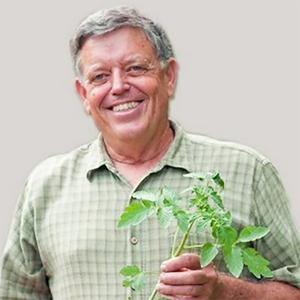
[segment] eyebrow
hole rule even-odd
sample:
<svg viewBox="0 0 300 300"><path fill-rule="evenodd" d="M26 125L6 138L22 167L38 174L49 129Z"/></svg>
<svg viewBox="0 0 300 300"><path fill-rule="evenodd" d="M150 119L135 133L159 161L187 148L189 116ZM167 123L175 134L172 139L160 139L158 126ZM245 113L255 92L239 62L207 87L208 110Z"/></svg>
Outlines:
<svg viewBox="0 0 300 300"><path fill-rule="evenodd" d="M151 63L153 61L148 57L142 56L138 54L136 55L131 56L127 59L124 60L125 64L131 63L142 60L142 61L147 63Z"/></svg>

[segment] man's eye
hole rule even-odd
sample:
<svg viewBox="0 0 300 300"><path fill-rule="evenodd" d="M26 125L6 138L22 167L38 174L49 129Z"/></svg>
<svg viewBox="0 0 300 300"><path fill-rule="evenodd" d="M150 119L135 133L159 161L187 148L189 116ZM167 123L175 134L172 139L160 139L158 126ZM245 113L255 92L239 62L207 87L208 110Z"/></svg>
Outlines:
<svg viewBox="0 0 300 300"><path fill-rule="evenodd" d="M107 74L101 73L103 74L98 74L93 77L93 81L99 81L103 80L107 78Z"/></svg>
<svg viewBox="0 0 300 300"><path fill-rule="evenodd" d="M91 77L89 81L90 83L95 84L102 84L106 82L108 78L109 75L105 73L98 73L100 74L96 74L92 76Z"/></svg>
<svg viewBox="0 0 300 300"><path fill-rule="evenodd" d="M145 73L148 70L143 66L138 65L134 65L129 67L128 66L127 71L129 74L138 75Z"/></svg>
<svg viewBox="0 0 300 300"><path fill-rule="evenodd" d="M141 70L145 69L141 66L137 65L133 66L132 66L128 69L133 70Z"/></svg>

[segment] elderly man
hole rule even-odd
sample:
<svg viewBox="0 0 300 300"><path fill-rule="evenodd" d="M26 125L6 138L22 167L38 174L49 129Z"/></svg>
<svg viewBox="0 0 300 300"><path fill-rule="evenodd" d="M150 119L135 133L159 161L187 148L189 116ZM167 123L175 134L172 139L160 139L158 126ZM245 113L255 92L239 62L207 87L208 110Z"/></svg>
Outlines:
<svg viewBox="0 0 300 300"><path fill-rule="evenodd" d="M161 27L132 9L123 7L98 12L82 22L71 42L71 50L77 77L75 85L85 109L91 116L100 132L98 139L67 154L48 158L32 172L20 197L17 210L5 249L1 269L0 299L126 299L132 292L122 288L119 270L124 264L138 264L147 272L154 273L147 284L144 292L133 298L146 300L157 280L160 264L164 261L160 278L157 288L162 297L173 299L227 300L232 299L300 299L299 241L287 207L286 196L275 169L266 158L249 148L187 133L177 124L168 119L169 100L174 94L177 75L177 65L169 39ZM187 254L167 261L171 247L170 232L161 230L156 221L150 218L146 223L126 231L116 229L117 220L124 208L130 203L132 192L143 189L155 191L165 185L179 192L191 183L191 179L181 177L188 172L205 172L214 168L220 171L227 185L224 197L226 207L232 211L234 223L238 226L257 223L270 227L271 233L255 246L271 261L274 277L272 281L254 281L245 271L241 280L225 274L223 264L218 262L205 268L200 268L199 257L195 254Z"/></svg>

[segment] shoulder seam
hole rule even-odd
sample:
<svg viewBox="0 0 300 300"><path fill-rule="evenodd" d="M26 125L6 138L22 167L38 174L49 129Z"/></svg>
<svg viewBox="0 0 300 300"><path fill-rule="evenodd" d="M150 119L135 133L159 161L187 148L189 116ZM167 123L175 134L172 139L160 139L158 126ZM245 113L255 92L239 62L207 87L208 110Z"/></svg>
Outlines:
<svg viewBox="0 0 300 300"><path fill-rule="evenodd" d="M187 135L188 139L188 141L192 143L192 144L199 145L201 144L205 146L206 145L213 145L226 148L240 152L245 153L254 157L256 160L264 165L270 163L270 160L258 151L248 146L234 142L215 139L207 136L188 133ZM196 139L199 138L199 140Z"/></svg>

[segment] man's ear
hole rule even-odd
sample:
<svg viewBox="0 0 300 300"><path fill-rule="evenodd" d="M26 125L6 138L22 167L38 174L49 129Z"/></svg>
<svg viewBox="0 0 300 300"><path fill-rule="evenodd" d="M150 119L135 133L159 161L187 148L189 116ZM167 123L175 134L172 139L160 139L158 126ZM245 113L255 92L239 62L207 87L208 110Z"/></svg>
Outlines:
<svg viewBox="0 0 300 300"><path fill-rule="evenodd" d="M168 96L171 97L173 96L176 88L177 79L178 69L178 64L175 58L170 58L168 61L168 66L167 64L166 71L167 81L168 87L167 85Z"/></svg>
<svg viewBox="0 0 300 300"><path fill-rule="evenodd" d="M86 114L90 114L90 107L89 102L86 97L86 89L79 78L76 78L75 83L75 87L78 94L86 112L88 113Z"/></svg>

